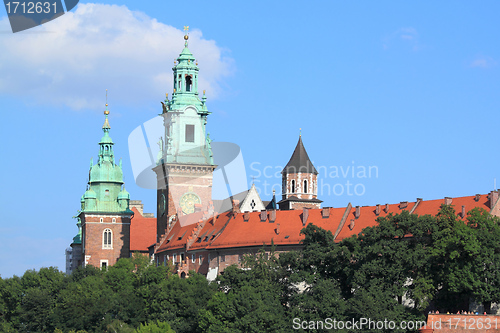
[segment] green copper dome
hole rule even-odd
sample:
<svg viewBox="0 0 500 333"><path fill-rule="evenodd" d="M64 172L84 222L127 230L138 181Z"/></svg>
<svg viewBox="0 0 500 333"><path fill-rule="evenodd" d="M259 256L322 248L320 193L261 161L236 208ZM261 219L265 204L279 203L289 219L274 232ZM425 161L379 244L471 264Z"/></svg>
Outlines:
<svg viewBox="0 0 500 333"><path fill-rule="evenodd" d="M130 195L122 187L123 183L123 173L121 163L116 165L113 149L114 143L109 135L110 127L108 118L109 112L106 105L104 125L102 127L104 134L99 143L99 153L97 162L94 166L92 160L89 172L89 188L85 193L83 198L84 202L82 209L83 212L89 212L110 213L125 212L130 213L129 204Z"/></svg>
<svg viewBox="0 0 500 333"><path fill-rule="evenodd" d="M96 199L97 197L96 193L91 189L89 188L85 193L83 198L86 199Z"/></svg>

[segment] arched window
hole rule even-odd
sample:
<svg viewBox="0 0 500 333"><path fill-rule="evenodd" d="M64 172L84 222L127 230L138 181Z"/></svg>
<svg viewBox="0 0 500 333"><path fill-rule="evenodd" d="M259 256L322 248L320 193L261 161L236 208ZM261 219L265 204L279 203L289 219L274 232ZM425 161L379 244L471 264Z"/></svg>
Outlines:
<svg viewBox="0 0 500 333"><path fill-rule="evenodd" d="M307 180L304 180L304 188L303 192L306 193L308 193L308 188L307 184L308 186Z"/></svg>
<svg viewBox="0 0 500 333"><path fill-rule="evenodd" d="M291 193L295 193L295 180L291 180Z"/></svg>
<svg viewBox="0 0 500 333"><path fill-rule="evenodd" d="M112 233L111 229L108 228L104 230L103 235L103 249L112 249Z"/></svg>
<svg viewBox="0 0 500 333"><path fill-rule="evenodd" d="M192 80L190 75L186 76L186 81L185 79L186 83L185 83L186 85L186 91L189 92L191 91L192 84Z"/></svg>

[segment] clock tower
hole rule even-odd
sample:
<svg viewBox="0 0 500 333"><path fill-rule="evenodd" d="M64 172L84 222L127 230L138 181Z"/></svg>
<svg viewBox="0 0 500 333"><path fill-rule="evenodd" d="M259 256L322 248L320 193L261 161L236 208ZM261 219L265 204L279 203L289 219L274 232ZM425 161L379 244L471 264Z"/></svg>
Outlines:
<svg viewBox="0 0 500 333"><path fill-rule="evenodd" d="M206 131L207 116L211 113L207 110L205 92L200 99L198 88L198 64L193 55L188 48L188 33L184 36L185 46L178 58L174 63L173 72L174 87L172 97L169 101L168 94L162 103L163 111L161 115L164 119L165 135L160 141L162 154L154 170L157 175L157 236L164 234L176 215L181 216L193 213L197 210L207 210L212 196L212 178L215 167L211 147L211 141ZM186 32L189 27L185 27Z"/></svg>

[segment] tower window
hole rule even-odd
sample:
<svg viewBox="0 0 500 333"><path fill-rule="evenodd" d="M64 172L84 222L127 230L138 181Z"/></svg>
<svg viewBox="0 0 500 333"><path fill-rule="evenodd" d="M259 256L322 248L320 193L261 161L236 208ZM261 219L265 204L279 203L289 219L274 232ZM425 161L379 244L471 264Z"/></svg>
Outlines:
<svg viewBox="0 0 500 333"><path fill-rule="evenodd" d="M194 125L186 125L185 130L185 142L194 142Z"/></svg>
<svg viewBox="0 0 500 333"><path fill-rule="evenodd" d="M186 91L189 92L191 91L192 83L192 81L191 76L186 76Z"/></svg>
<svg viewBox="0 0 500 333"><path fill-rule="evenodd" d="M103 223L103 218L100 218L100 223Z"/></svg>
<svg viewBox="0 0 500 333"><path fill-rule="evenodd" d="M179 91L181 91L182 85L182 75L179 74L178 85L179 85L178 87Z"/></svg>
<svg viewBox="0 0 500 333"><path fill-rule="evenodd" d="M112 223L116 223L116 218L113 218L112 221Z"/></svg>
<svg viewBox="0 0 500 333"><path fill-rule="evenodd" d="M295 180L291 180L291 193L295 193Z"/></svg>
<svg viewBox="0 0 500 333"><path fill-rule="evenodd" d="M109 191L107 188L105 191L105 195L108 196L109 196Z"/></svg>
<svg viewBox="0 0 500 333"><path fill-rule="evenodd" d="M105 229L103 233L103 249L112 249L112 233L111 229Z"/></svg>
<svg viewBox="0 0 500 333"><path fill-rule="evenodd" d="M308 188L307 184L308 186L307 180L304 180L304 191L302 192L307 193L308 193Z"/></svg>

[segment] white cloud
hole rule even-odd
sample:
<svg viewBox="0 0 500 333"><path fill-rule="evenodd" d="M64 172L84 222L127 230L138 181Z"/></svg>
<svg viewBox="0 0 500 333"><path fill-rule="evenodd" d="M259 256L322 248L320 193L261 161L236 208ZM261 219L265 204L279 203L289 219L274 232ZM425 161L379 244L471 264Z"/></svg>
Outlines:
<svg viewBox="0 0 500 333"><path fill-rule="evenodd" d="M125 6L93 4L79 4L75 11L69 12L59 18L34 29L14 34L0 33L0 94L23 97L33 102L51 105L67 106L73 109L102 109L105 88L109 90L110 102L114 100L126 104L136 104L153 99L161 100L166 92L172 93L172 72L173 62L182 50L184 41L184 32L139 12L130 10ZM215 41L203 39L201 30L190 31L189 48L199 62L200 71L199 84L200 90L206 89L209 98L217 97L221 92L220 86L224 78L232 73L234 68L232 59L224 55L225 50L216 45ZM0 31L10 30L7 17L0 20Z"/></svg>
<svg viewBox="0 0 500 333"><path fill-rule="evenodd" d="M488 56L477 56L470 64L470 66L474 68L474 67L481 68L490 68L496 66L496 61L492 58Z"/></svg>
<svg viewBox="0 0 500 333"><path fill-rule="evenodd" d="M384 37L382 41L384 50L390 47L395 44L402 43L408 45L415 51L420 50L422 47L419 40L419 35L416 29L412 27L403 27Z"/></svg>

